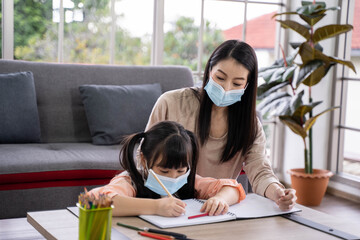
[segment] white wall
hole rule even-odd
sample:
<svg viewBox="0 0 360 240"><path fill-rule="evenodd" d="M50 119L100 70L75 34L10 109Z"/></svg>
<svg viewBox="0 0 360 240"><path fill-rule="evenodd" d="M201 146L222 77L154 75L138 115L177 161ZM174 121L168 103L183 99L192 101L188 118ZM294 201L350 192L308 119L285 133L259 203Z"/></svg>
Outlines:
<svg viewBox="0 0 360 240"><path fill-rule="evenodd" d="M286 173L287 170L293 168L304 168L304 145L301 137L295 134L286 126L284 135L283 160L284 164L282 170L283 181L287 184L291 183L289 174ZM313 127L313 168L327 168L329 147L330 113L327 113L318 118L318 119ZM312 93L313 101L323 101L323 103L314 108L313 114L314 116L331 106L332 82L333 70L331 70L321 82L312 87ZM323 25L332 24L336 23L338 11L329 11L325 17L317 24L316 28ZM335 39L325 40L320 42L324 49L324 53L328 55L334 55L335 43ZM304 38L288 29L290 34L289 38L291 42L300 42L304 41ZM292 3L291 11L295 11L301 5L300 1L288 1ZM333 0L327 1L327 7L337 6L337 1ZM300 19L293 16L290 19L297 21ZM308 100L308 94L306 94L302 100ZM305 92L307 93L308 87L306 87Z"/></svg>

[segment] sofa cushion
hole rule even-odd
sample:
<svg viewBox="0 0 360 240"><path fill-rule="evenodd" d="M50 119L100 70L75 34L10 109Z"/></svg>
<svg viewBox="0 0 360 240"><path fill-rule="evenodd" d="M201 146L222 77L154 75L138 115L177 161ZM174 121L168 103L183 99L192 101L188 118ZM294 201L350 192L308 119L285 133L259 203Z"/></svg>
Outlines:
<svg viewBox="0 0 360 240"><path fill-rule="evenodd" d="M114 85L83 85L79 87L85 109L93 144L100 145L105 145L118 144L123 136L144 130L153 106L158 98L162 93L160 84L157 83L153 84L131 85L124 85L120 86Z"/></svg>
<svg viewBox="0 0 360 240"><path fill-rule="evenodd" d="M0 143L35 143L40 142L40 127L34 82L33 75L31 72L18 72L16 73L0 74L0 105L1 103L0 112Z"/></svg>

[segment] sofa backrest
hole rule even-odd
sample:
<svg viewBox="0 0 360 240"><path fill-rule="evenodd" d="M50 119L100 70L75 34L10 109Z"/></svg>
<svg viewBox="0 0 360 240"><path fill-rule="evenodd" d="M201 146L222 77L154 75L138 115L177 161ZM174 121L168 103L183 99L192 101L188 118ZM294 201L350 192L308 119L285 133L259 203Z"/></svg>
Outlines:
<svg viewBox="0 0 360 240"><path fill-rule="evenodd" d="M78 87L84 84L111 85L131 85L151 83L160 83L163 92L174 89L192 86L193 82L192 74L189 68L180 66L129 66L107 65L64 64L56 63L46 63L12 60L0 60L0 73L7 73L23 71L32 71L34 78L40 122L42 142L91 142L91 138L85 113Z"/></svg>

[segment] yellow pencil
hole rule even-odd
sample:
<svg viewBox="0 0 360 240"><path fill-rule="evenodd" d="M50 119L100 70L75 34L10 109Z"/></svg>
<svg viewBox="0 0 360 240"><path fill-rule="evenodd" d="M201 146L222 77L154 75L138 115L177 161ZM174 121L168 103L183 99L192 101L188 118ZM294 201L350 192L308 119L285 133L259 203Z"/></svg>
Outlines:
<svg viewBox="0 0 360 240"><path fill-rule="evenodd" d="M155 178L158 182L168 195L169 197L173 197L172 195L163 184L159 178L157 176L155 172L151 169L149 171Z"/></svg>

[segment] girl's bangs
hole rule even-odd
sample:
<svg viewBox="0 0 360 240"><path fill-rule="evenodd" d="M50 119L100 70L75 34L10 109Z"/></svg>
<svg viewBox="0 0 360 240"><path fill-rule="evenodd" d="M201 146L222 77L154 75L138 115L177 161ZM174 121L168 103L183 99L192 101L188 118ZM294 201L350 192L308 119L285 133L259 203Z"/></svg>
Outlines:
<svg viewBox="0 0 360 240"><path fill-rule="evenodd" d="M164 168L176 169L179 168L188 167L192 164L190 164L191 154L191 147L187 143L181 136L177 135L172 135L174 136L169 137L162 147L163 148L159 151L163 154L159 154L161 159L159 163L157 165Z"/></svg>

